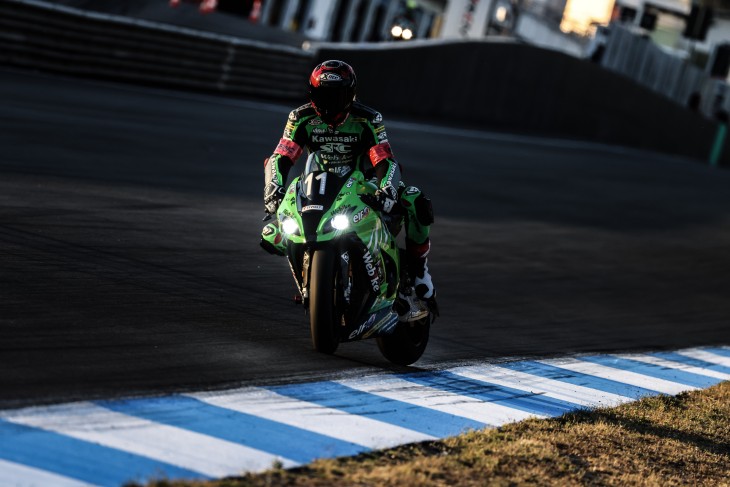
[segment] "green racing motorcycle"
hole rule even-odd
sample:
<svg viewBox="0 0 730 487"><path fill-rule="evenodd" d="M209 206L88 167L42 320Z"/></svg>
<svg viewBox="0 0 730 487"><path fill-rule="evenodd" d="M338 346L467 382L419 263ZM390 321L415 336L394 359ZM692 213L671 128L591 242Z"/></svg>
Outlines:
<svg viewBox="0 0 730 487"><path fill-rule="evenodd" d="M432 318L430 314L413 322L399 321L398 314L407 311L408 304L398 295L411 293L412 283L396 240L402 217L383 215L364 203L379 188L356 169L341 175L338 171L327 171L327 157L320 152L312 152L308 158L303 173L292 181L276 213L277 220L266 225L262 232L261 246L270 253L287 257L304 306L308 312L313 346L319 352L333 354L341 342L375 338L382 353L391 362L402 365L412 364L420 358L427 346Z"/></svg>

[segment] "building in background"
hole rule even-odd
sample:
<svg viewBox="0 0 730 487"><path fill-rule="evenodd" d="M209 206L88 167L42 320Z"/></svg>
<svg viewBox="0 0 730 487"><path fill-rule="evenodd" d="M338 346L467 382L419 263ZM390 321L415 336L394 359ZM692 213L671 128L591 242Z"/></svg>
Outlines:
<svg viewBox="0 0 730 487"><path fill-rule="evenodd" d="M443 13L447 0L253 0L248 8L250 20L291 31L298 32L315 41L334 42L376 42L394 40L405 40L431 37L438 17ZM225 0L220 0L219 10L226 11ZM397 26L401 30L393 30Z"/></svg>
<svg viewBox="0 0 730 487"><path fill-rule="evenodd" d="M610 30L604 28L612 21L634 29L637 35L647 36L658 45L674 55L688 59L717 77L727 78L730 67L730 0L169 0L172 5L185 1L200 3L201 12L215 10L244 17L251 21L298 33L313 41L332 42L376 42L434 38L449 39L480 39L493 36L503 36L580 57L591 57L605 40Z"/></svg>
<svg viewBox="0 0 730 487"><path fill-rule="evenodd" d="M649 37L658 45L675 55L685 58L694 64L702 68L713 77L730 81L730 0L617 0L614 16L614 20L633 27L640 33Z"/></svg>

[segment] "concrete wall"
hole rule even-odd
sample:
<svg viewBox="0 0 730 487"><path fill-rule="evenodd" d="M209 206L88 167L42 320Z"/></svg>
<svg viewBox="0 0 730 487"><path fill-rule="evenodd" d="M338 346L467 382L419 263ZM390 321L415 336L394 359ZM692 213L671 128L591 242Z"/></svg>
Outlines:
<svg viewBox="0 0 730 487"><path fill-rule="evenodd" d="M382 49L358 47L350 49L330 47L319 51L319 59L339 58L352 63L358 75L360 99L389 115L412 116L489 129L583 139L665 152L707 160L717 133L717 124L626 78L590 63L561 53L522 44L475 42L456 42L440 45L417 44L401 48ZM725 165L730 165L730 149L726 140L723 161Z"/></svg>

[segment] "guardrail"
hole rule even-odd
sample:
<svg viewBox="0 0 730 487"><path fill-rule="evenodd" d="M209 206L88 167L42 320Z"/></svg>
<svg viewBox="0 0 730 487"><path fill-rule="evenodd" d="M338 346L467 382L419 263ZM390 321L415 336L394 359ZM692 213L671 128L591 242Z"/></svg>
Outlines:
<svg viewBox="0 0 730 487"><path fill-rule="evenodd" d="M88 12L64 6L29 0L2 0L0 4L0 63L64 73L188 89L222 92L228 94L261 96L282 99L299 100L303 97L307 74L311 68L313 55L303 50L282 46L276 46L223 35L210 34L148 21ZM278 67L276 77L265 67L273 63Z"/></svg>

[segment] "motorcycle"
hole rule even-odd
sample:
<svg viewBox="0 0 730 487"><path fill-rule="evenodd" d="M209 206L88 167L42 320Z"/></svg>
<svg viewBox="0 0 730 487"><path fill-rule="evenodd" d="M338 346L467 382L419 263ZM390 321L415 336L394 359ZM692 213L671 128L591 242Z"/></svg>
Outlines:
<svg viewBox="0 0 730 487"><path fill-rule="evenodd" d="M402 218L381 214L366 203L379 188L360 171L344 169L328 162L326 155L317 151L310 154L302 174L291 182L276 213L277 220L266 225L262 231L261 246L271 254L287 256L303 305L309 316L311 338L315 350L328 354L334 353L340 343L371 338L375 338L381 352L389 361L401 365L411 365L420 358L427 346L432 317L429 313L412 322L398 320L410 307L402 297L412 292L413 280L408 274L402 249L398 247L396 238Z"/></svg>

